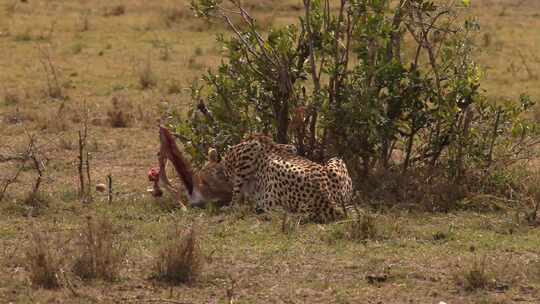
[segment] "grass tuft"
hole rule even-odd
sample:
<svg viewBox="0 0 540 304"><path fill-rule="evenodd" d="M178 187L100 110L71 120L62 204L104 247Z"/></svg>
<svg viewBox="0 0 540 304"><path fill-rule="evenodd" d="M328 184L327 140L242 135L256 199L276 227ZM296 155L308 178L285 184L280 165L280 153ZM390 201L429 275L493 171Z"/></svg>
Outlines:
<svg viewBox="0 0 540 304"><path fill-rule="evenodd" d="M90 25L89 18L90 11L87 10L80 13L79 16L77 24L77 30L80 32L85 32L89 30L90 29Z"/></svg>
<svg viewBox="0 0 540 304"><path fill-rule="evenodd" d="M348 239L358 241L363 241L375 239L379 235L378 231L376 221L374 216L370 214L364 213L356 215L358 216L355 220L345 223L345 233Z"/></svg>
<svg viewBox="0 0 540 304"><path fill-rule="evenodd" d="M181 85L180 81L179 81L175 79L171 79L167 84L167 90L168 94L177 94L181 93L182 89L182 85Z"/></svg>
<svg viewBox="0 0 540 304"><path fill-rule="evenodd" d="M133 119L133 115L127 111L130 107L127 103L118 98L119 97L114 96L111 101L111 107L107 113L109 123L111 127L116 128L124 128L129 127L132 123Z"/></svg>
<svg viewBox="0 0 540 304"><path fill-rule="evenodd" d="M30 273L30 280L33 285L47 289L55 289L61 286L59 278L64 263L63 259L63 255L58 246L54 246L52 241L50 240L50 236L37 230L32 232L30 245L26 250L25 257L25 261L27 268Z"/></svg>
<svg viewBox="0 0 540 304"><path fill-rule="evenodd" d="M14 35L14 40L18 42L27 42L32 40L31 30L28 28L23 31L19 32Z"/></svg>
<svg viewBox="0 0 540 304"><path fill-rule="evenodd" d="M6 105L16 105L20 103L20 100L19 96L15 93L11 91L5 90L3 98L5 106Z"/></svg>
<svg viewBox="0 0 540 304"><path fill-rule="evenodd" d="M78 42L75 42L71 47L71 51L74 55L79 54L82 52L83 48L84 47L82 43Z"/></svg>
<svg viewBox="0 0 540 304"><path fill-rule="evenodd" d="M146 62L146 63L139 73L139 82L141 89L145 90L156 86L157 84L157 78L152 68L150 59L149 58Z"/></svg>
<svg viewBox="0 0 540 304"><path fill-rule="evenodd" d="M104 16L106 17L115 16L120 16L125 14L126 13L126 9L124 5L116 5L114 6L105 8Z"/></svg>
<svg viewBox="0 0 540 304"><path fill-rule="evenodd" d="M77 255L73 268L74 273L84 280L101 279L108 281L113 281L118 278L122 262L125 255L125 251L118 243L115 237L113 226L110 220L103 218L95 220L88 216L86 227L81 231L80 236Z"/></svg>
<svg viewBox="0 0 540 304"><path fill-rule="evenodd" d="M295 216L290 214L284 211L283 216L281 222L281 232L286 235L291 235L295 233L299 228L302 221L302 217L300 216Z"/></svg>
<svg viewBox="0 0 540 304"><path fill-rule="evenodd" d="M475 258L469 269L465 269L463 273L463 277L462 282L464 289L468 291L473 291L487 288L489 284L490 280L488 273L486 269L486 261L485 257L480 261Z"/></svg>
<svg viewBox="0 0 540 304"><path fill-rule="evenodd" d="M167 27L171 27L175 24L180 22L185 19L189 18L191 15L189 11L183 8L176 6L171 6L164 9L163 9L161 14L164 22Z"/></svg>
<svg viewBox="0 0 540 304"><path fill-rule="evenodd" d="M197 233L195 228L192 227L183 233L181 233L177 230L170 235L166 243L161 249L156 259L155 268L156 278L171 283L193 283L200 277L204 266L204 258L200 246Z"/></svg>

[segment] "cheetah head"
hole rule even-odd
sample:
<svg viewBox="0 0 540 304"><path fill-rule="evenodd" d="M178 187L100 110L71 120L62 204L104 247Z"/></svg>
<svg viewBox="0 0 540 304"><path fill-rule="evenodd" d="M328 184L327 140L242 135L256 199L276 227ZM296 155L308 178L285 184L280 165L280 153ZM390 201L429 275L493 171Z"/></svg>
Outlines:
<svg viewBox="0 0 540 304"><path fill-rule="evenodd" d="M215 149L210 149L208 153L208 160L204 165L194 176L194 189L193 194L189 197L190 205L197 207L201 207L208 202L215 202L221 206L230 203L232 196L232 183L226 178L224 165L218 161L218 156Z"/></svg>

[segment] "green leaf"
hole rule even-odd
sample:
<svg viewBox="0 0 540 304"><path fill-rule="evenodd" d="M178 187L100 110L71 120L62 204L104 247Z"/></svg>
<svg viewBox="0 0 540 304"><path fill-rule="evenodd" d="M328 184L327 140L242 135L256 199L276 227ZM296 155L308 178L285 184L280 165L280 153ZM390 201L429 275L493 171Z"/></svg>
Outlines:
<svg viewBox="0 0 540 304"><path fill-rule="evenodd" d="M468 7L470 4L470 0L462 0L463 5L466 7Z"/></svg>

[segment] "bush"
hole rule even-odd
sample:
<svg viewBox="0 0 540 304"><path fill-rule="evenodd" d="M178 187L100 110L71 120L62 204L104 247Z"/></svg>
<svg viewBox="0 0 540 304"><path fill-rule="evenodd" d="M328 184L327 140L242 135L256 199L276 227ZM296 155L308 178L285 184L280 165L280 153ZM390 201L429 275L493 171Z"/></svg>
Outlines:
<svg viewBox="0 0 540 304"><path fill-rule="evenodd" d="M237 18L223 18L234 32L233 38L217 37L227 57L216 71L210 71L202 77L203 85L194 83L191 93L195 102L186 119L177 114L169 123L182 135L187 150L196 162L202 162L202 152L213 146L219 151L239 142L245 133L270 132L279 143L294 143L301 155L320 162L335 154L343 157L357 185L380 170L415 175L423 185L435 177L450 184L461 184L471 181L482 181L492 173L514 162L531 156L538 131L537 123L525 118L535 104L525 94L516 102L488 102L480 87L482 71L473 59L474 37L480 27L474 19L467 18L460 24L454 17L463 7L463 2L456 0L440 6L426 0L401 1L401 5L394 6L390 0L377 1L359 0L342 1L338 10L331 10L318 0L305 0L304 15L296 25L268 29L268 35L259 34L254 20L245 11ZM206 1L193 1L193 9L200 18L222 17L241 9L236 1L222 2Z"/></svg>
<svg viewBox="0 0 540 304"><path fill-rule="evenodd" d="M200 277L204 264L204 258L201 251L195 228L190 228L182 234L176 231L170 235L166 243L160 251L156 259L155 268L157 278L172 283L191 283L195 281Z"/></svg>
<svg viewBox="0 0 540 304"><path fill-rule="evenodd" d="M125 250L120 247L115 237L112 223L103 217L97 220L88 217L86 227L81 230L77 255L73 268L74 273L84 280L97 279L101 279L109 281L113 281L118 277L123 259L125 255Z"/></svg>

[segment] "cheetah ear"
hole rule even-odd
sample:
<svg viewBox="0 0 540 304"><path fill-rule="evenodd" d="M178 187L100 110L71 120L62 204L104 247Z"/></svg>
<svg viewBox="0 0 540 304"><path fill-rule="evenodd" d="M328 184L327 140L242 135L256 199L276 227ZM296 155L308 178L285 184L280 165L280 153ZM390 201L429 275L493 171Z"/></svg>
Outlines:
<svg viewBox="0 0 540 304"><path fill-rule="evenodd" d="M210 162L218 162L218 154L216 149L212 148L211 147L208 151L208 158Z"/></svg>

